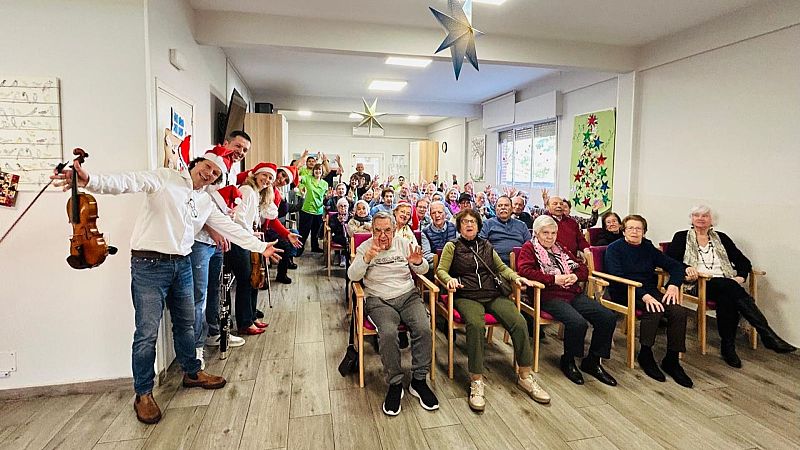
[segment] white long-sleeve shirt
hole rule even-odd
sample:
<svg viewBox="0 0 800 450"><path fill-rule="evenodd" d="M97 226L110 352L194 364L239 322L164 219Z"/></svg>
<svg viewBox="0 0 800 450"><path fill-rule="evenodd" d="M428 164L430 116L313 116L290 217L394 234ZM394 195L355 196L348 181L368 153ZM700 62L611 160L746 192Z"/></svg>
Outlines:
<svg viewBox="0 0 800 450"><path fill-rule="evenodd" d="M234 210L234 214L233 221L248 230L252 230L255 222L259 215L259 208L260 194L254 190L249 184L244 184L239 188L242 195L242 201Z"/></svg>
<svg viewBox="0 0 800 450"><path fill-rule="evenodd" d="M409 264L408 260L409 250L409 241L403 238L395 236L389 249L381 251L368 263L364 259L366 252L372 245L373 237L359 245L354 259L348 269L348 275L351 280L356 281L362 280L366 296L372 296L384 299L396 298L414 289L414 284L409 267L417 274L425 274L428 270L428 262L423 258L420 265Z"/></svg>
<svg viewBox="0 0 800 450"><path fill-rule="evenodd" d="M144 192L148 195L143 208L137 217L131 240L131 250L154 251L167 254L189 255L197 232L206 224L234 243L248 250L261 253L266 250L267 245L219 211L209 194L203 190L194 190L188 171L179 172L171 169L161 168L156 170L109 174L92 174L86 187L88 191L101 194L118 194Z"/></svg>

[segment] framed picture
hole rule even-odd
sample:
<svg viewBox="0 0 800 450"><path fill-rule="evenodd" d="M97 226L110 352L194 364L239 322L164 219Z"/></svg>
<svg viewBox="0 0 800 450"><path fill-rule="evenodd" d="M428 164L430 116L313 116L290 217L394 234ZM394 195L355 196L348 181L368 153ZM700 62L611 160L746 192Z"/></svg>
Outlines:
<svg viewBox="0 0 800 450"><path fill-rule="evenodd" d="M469 172L470 178L474 181L484 181L485 177L486 135L479 135L473 137L470 142L470 155Z"/></svg>

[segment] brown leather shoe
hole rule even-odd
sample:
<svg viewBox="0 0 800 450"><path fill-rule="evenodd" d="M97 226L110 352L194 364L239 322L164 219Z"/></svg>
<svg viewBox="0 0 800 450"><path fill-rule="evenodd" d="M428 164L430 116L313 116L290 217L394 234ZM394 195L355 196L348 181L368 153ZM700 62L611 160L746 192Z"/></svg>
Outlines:
<svg viewBox="0 0 800 450"><path fill-rule="evenodd" d="M151 392L141 396L137 395L134 402L134 408L138 420L146 424L154 424L159 422L161 418L161 412Z"/></svg>
<svg viewBox="0 0 800 450"><path fill-rule="evenodd" d="M196 373L196 379L190 378L188 374L184 374L183 381L183 386L188 388L197 387L201 387L204 389L219 389L226 385L226 380L221 376L211 375L201 370Z"/></svg>

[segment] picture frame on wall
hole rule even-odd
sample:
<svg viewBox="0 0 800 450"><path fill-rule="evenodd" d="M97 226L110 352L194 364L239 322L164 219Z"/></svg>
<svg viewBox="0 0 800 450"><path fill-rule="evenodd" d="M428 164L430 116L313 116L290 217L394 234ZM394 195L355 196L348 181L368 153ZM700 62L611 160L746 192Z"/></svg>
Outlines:
<svg viewBox="0 0 800 450"><path fill-rule="evenodd" d="M472 137L470 144L470 149L469 172L470 178L474 181L485 181L486 165L485 166L486 153L486 134Z"/></svg>

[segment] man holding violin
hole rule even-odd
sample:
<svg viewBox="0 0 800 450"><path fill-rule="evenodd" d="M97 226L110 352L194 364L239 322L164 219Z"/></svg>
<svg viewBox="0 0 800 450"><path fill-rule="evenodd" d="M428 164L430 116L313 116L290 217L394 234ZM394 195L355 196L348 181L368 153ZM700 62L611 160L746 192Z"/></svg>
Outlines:
<svg viewBox="0 0 800 450"><path fill-rule="evenodd" d="M76 160L73 166L77 174L77 184L90 192L102 194L147 193L143 208L136 221L131 241L131 287L135 316L135 329L132 348L132 368L136 395L134 406L138 420L152 425L160 420L161 412L153 397L155 349L159 326L165 303L171 312L176 357L184 372L183 387L200 387L206 389L219 389L227 383L223 377L209 374L201 370L195 351L192 265L189 257L196 233L206 224L229 240L248 250L261 253L266 257L279 258L274 243L265 243L235 223L215 206L205 187L220 182L228 167L225 160L228 156L225 149L215 149L189 163L189 169L181 172L165 168L153 170L112 174L89 174ZM56 185L68 190L71 186L72 169L51 176Z"/></svg>

